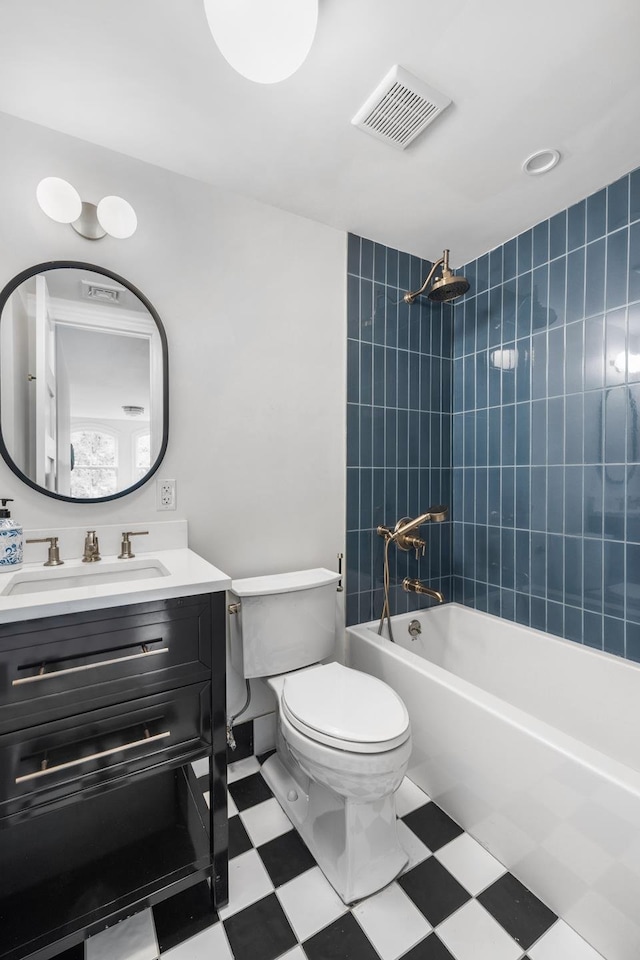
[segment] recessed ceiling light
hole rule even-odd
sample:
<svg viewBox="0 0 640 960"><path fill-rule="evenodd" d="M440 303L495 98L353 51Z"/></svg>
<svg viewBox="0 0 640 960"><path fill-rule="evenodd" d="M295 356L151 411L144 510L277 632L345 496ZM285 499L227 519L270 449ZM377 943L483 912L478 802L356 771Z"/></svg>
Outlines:
<svg viewBox="0 0 640 960"><path fill-rule="evenodd" d="M555 149L544 149L535 152L526 159L522 165L522 170L529 175L538 175L548 172L556 166L560 159L560 152Z"/></svg>

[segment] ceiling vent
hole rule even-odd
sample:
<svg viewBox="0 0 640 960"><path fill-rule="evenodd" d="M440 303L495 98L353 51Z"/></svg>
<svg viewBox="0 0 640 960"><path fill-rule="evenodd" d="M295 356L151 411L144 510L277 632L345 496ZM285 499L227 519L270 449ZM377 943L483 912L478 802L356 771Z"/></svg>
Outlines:
<svg viewBox="0 0 640 960"><path fill-rule="evenodd" d="M405 149L452 101L399 66L395 65L358 112L351 123L380 140L399 149Z"/></svg>
<svg viewBox="0 0 640 960"><path fill-rule="evenodd" d="M123 292L122 288L105 284L97 284L91 281L81 280L82 295L84 299L99 301L104 303L119 304L121 293Z"/></svg>

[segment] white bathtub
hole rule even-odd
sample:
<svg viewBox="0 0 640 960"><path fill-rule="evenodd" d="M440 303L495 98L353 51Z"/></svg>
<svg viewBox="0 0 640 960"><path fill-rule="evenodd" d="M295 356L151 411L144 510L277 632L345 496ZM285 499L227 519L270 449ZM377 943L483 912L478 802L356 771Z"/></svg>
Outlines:
<svg viewBox="0 0 640 960"><path fill-rule="evenodd" d="M411 716L414 748L407 775L608 960L640 959L640 666L453 603L439 607L392 618L395 644L377 636L377 622L347 628L346 664L384 679L403 697ZM414 641L406 628L416 618L423 631Z"/></svg>

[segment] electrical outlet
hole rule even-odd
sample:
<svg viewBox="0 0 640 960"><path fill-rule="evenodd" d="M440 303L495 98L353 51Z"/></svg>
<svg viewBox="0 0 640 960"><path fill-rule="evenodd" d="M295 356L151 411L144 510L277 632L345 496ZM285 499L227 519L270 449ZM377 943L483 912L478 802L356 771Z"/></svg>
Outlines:
<svg viewBox="0 0 640 960"><path fill-rule="evenodd" d="M172 510L176 510L176 482L173 478L168 480L157 480L157 510L161 511Z"/></svg>

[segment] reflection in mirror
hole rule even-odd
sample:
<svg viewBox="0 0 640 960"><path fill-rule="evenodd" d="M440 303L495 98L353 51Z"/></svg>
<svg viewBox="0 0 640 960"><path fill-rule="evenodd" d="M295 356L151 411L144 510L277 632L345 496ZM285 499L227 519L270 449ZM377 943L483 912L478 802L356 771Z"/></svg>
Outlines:
<svg viewBox="0 0 640 960"><path fill-rule="evenodd" d="M0 316L0 421L5 460L28 482L50 495L73 500L102 500L117 496L141 483L158 466L166 444L166 357L164 331L154 310L139 293L116 275L80 265L45 264L12 281L2 296L2 312Z"/></svg>

